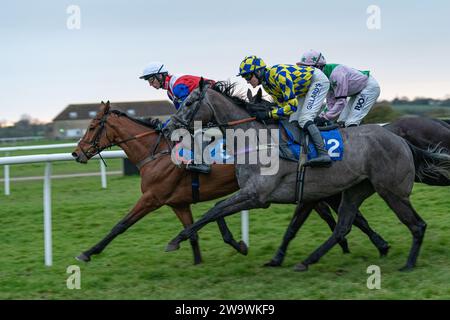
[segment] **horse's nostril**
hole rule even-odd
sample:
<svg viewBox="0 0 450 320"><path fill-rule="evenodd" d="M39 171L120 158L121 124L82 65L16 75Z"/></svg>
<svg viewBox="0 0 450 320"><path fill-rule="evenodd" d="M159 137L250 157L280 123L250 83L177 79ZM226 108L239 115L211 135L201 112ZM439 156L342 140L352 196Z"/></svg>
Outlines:
<svg viewBox="0 0 450 320"><path fill-rule="evenodd" d="M77 156L79 155L75 152L72 152L72 156L75 158L79 157Z"/></svg>

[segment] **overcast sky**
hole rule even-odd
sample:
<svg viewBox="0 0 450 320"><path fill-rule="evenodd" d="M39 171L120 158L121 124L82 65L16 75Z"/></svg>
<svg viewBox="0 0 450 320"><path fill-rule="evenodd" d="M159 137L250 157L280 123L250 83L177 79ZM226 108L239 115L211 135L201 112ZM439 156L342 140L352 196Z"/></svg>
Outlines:
<svg viewBox="0 0 450 320"><path fill-rule="evenodd" d="M88 102L166 99L166 92L150 89L145 81L138 79L145 65L152 60L162 60L172 73L185 73L204 76L218 80L243 81L235 77L240 63L244 56L254 54L263 58L268 65L297 62L303 51L313 48L322 51L329 62L342 63L360 69L369 69L381 85L381 99L391 99L397 96L426 96L440 98L450 94L450 65L446 60L450 55L450 5L448 1L378 1L372 0L320 1L272 1L235 0L217 1L154 1L84 0L74 1L57 0L26 1L1 1L0 11L0 120L16 121L24 114L50 122L67 104ZM380 7L381 29L369 29L366 22L370 16L366 11L371 4ZM66 11L71 4L80 7L80 29L68 29L66 21L74 16Z"/></svg>

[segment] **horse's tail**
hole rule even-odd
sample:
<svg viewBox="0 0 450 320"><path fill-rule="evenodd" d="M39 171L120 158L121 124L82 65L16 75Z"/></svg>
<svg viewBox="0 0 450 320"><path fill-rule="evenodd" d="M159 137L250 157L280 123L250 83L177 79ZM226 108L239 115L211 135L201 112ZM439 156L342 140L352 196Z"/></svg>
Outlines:
<svg viewBox="0 0 450 320"><path fill-rule="evenodd" d="M428 150L421 149L413 145L407 141L408 144L413 154L416 172L415 177L415 181L429 185L438 186L450 186L450 155L444 152L445 149L438 146Z"/></svg>

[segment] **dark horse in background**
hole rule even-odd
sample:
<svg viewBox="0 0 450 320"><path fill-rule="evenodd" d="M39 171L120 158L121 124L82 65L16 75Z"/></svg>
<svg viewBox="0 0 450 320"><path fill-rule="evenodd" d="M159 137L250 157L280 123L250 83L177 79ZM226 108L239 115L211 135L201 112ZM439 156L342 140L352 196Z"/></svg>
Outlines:
<svg viewBox="0 0 450 320"><path fill-rule="evenodd" d="M444 148L444 152L450 153L450 124L445 121L450 122L450 120L442 120L431 118L415 116L410 117L404 117L384 126L385 128L409 141L411 143L420 148L425 149L433 148L437 147Z"/></svg>

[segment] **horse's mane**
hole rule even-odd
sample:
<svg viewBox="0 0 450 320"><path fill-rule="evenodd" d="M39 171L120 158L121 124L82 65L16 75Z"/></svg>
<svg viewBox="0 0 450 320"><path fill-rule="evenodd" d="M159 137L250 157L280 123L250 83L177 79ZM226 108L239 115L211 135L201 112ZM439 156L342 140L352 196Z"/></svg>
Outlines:
<svg viewBox="0 0 450 320"><path fill-rule="evenodd" d="M159 129L161 126L161 121L158 119L149 117L145 119L139 119L131 117L126 113L119 110L111 110L111 113L113 113L119 116L124 116L131 120L132 121L150 128L153 129Z"/></svg>
<svg viewBox="0 0 450 320"><path fill-rule="evenodd" d="M275 106L275 104L264 101L260 103L255 103L249 102L244 99L243 94L236 93L236 89L237 83L232 83L229 81L220 81L215 83L212 87L213 90L221 94L229 99L236 105L241 108L245 109L250 112L258 110L265 110L272 106Z"/></svg>
<svg viewBox="0 0 450 320"><path fill-rule="evenodd" d="M214 84L212 88L214 91L218 92L231 100L238 106L246 109L247 104L251 104L249 102L245 101L242 95L240 95L236 94L236 87L237 83L232 83L228 81L219 81Z"/></svg>

